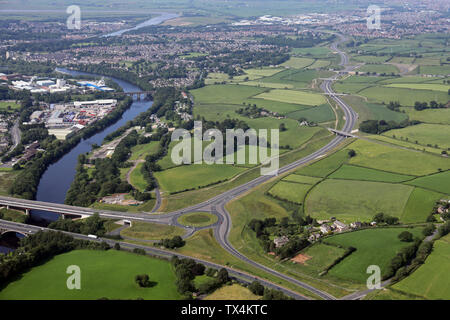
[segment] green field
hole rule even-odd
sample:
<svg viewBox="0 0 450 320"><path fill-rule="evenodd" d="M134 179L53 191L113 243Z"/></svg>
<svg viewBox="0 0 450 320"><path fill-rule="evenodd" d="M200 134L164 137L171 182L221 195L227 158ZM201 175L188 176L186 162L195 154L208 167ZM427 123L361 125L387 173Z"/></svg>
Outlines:
<svg viewBox="0 0 450 320"><path fill-rule="evenodd" d="M131 150L132 154L129 159L129 160L133 160L144 159L146 155L154 153L158 151L159 146L159 142L157 141L151 141L150 143L146 144L142 144L134 146Z"/></svg>
<svg viewBox="0 0 450 320"><path fill-rule="evenodd" d="M358 69L358 71L362 72L366 72L384 74L382 73L389 74L397 74L398 70L395 66L386 64L366 64Z"/></svg>
<svg viewBox="0 0 450 320"><path fill-rule="evenodd" d="M144 177L141 172L141 169L143 165L143 163L139 163L136 168L131 172L130 176L131 184L136 188L142 192L145 191L146 188L148 184L145 180Z"/></svg>
<svg viewBox="0 0 450 320"><path fill-rule="evenodd" d="M408 223L425 222L427 218L431 213L436 201L440 200L443 196L443 194L432 191L419 188L414 188L413 192L411 193L407 203L406 204L402 215L400 218L401 222Z"/></svg>
<svg viewBox="0 0 450 320"><path fill-rule="evenodd" d="M203 187L215 183L226 180L245 170L245 168L228 165L212 164L214 165L200 164L193 164L191 165L184 165L162 171L155 172L154 175L163 191L172 193L194 188Z"/></svg>
<svg viewBox="0 0 450 320"><path fill-rule="evenodd" d="M305 196L308 191L312 186L308 184L303 184L299 183L291 182L280 181L274 186L269 190L269 194L281 199L300 204L303 203Z"/></svg>
<svg viewBox="0 0 450 320"><path fill-rule="evenodd" d="M304 176L296 174L291 174L282 179L282 181L287 181L301 183L306 184L310 184L312 185L317 183L323 179L319 178L307 176Z"/></svg>
<svg viewBox="0 0 450 320"><path fill-rule="evenodd" d="M159 240L164 239L171 238L175 236L181 236L186 232L181 228L167 225L163 224L152 223L140 222L133 222L132 226L121 231L122 236L136 239L149 240Z"/></svg>
<svg viewBox="0 0 450 320"><path fill-rule="evenodd" d="M382 275L385 271L390 261L401 248L409 244L405 242L401 242L397 236L403 231L407 230L417 236L421 236L421 228L410 229L400 228L377 228L375 229L362 230L333 236L324 240L327 243L343 246L344 248L353 247L357 250L344 259L330 270L329 274L343 279L356 281L364 284L369 276L366 272L368 265L379 265Z"/></svg>
<svg viewBox="0 0 450 320"><path fill-rule="evenodd" d="M415 102L418 101L424 102L435 101L439 103L448 103L448 97L447 92L434 91L428 90L417 90L402 88L394 88L383 86L374 86L376 87L371 87L358 92L358 94L367 97L370 101L387 104L392 101L397 101L403 106L414 106Z"/></svg>
<svg viewBox="0 0 450 320"><path fill-rule="evenodd" d="M450 125L450 108L442 109L429 109L418 111L413 108L405 107L407 108L401 108L402 112L404 110L411 120L417 120L428 123L444 124Z"/></svg>
<svg viewBox="0 0 450 320"><path fill-rule="evenodd" d="M351 180L341 180L327 179L313 188L309 194L305 202L305 212L315 218L320 219L328 219L332 216L344 222L363 221L370 222L373 217L378 213L382 212L392 216L400 217L408 200L413 188L407 185Z"/></svg>
<svg viewBox="0 0 450 320"><path fill-rule="evenodd" d="M324 105L317 106L302 110L297 111L286 114L287 117L292 119L299 120L303 118L307 119L307 121L312 121L318 123L334 120L336 119L336 116L331 108L329 104L322 104Z"/></svg>
<svg viewBox="0 0 450 320"><path fill-rule="evenodd" d="M448 271L450 267L450 235L445 236L445 237L435 241L433 251L428 257L423 265L406 278L393 286L393 288L408 293L421 296L427 299L450 299L450 279L448 276Z"/></svg>
<svg viewBox="0 0 450 320"><path fill-rule="evenodd" d="M116 299L136 299L140 298L154 300L181 299L175 285L175 275L169 262L162 260L114 250L103 251L89 250L78 250L58 255L42 265L33 268L17 280L9 284L0 293L0 300L32 299L37 300L91 300L103 298ZM81 268L81 290L69 290L65 284L69 276L66 272L67 266L76 265ZM134 277L139 274L148 274L151 281L157 282L155 286L150 288L141 288L135 283Z"/></svg>
<svg viewBox="0 0 450 320"><path fill-rule="evenodd" d="M290 103L313 106L318 106L326 103L327 102L324 96L316 93L301 91L275 89L268 92L262 93L254 97L258 98L283 102Z"/></svg>
<svg viewBox="0 0 450 320"><path fill-rule="evenodd" d="M257 87L234 85L209 85L202 88L193 90L191 91L197 103L201 103L205 104L209 103L216 104L224 103L225 104L242 104L242 101L249 97L254 96L264 91L266 89L255 88Z"/></svg>
<svg viewBox="0 0 450 320"><path fill-rule="evenodd" d="M345 249L334 246L328 245L324 243L316 243L313 245L308 247L300 252L300 253L309 257L303 264L299 265L299 269L306 269L313 273L313 274L318 275L322 272L333 263L336 259L340 257L345 253Z"/></svg>
<svg viewBox="0 0 450 320"><path fill-rule="evenodd" d="M311 65L316 61L314 59L306 58L295 57L291 57L289 60L281 65L290 68L301 69Z"/></svg>
<svg viewBox="0 0 450 320"><path fill-rule="evenodd" d="M432 190L450 195L450 171L444 171L446 172L438 173L418 178L407 183L409 184Z"/></svg>
<svg viewBox="0 0 450 320"><path fill-rule="evenodd" d="M376 169L408 175L425 175L437 172L440 170L446 170L450 169L450 162L448 159L418 152L410 151L361 140L353 142L350 148L355 150L357 154L356 156L350 159L349 164L353 164Z"/></svg>
<svg viewBox="0 0 450 320"><path fill-rule="evenodd" d="M190 213L182 215L178 220L179 223L186 226L197 227L203 227L211 225L218 221L218 217L217 216L206 212L192 212L194 213Z"/></svg>
<svg viewBox="0 0 450 320"><path fill-rule="evenodd" d="M386 86L389 87L402 88L406 88L416 90L430 90L435 91L446 92L450 89L450 85L439 84L435 84L415 83L399 83L397 84L390 84Z"/></svg>
<svg viewBox="0 0 450 320"><path fill-rule="evenodd" d="M413 179L413 176L404 175L383 171L362 167L350 165L344 165L329 176L329 178L336 179L361 180L365 181L386 182L400 182Z"/></svg>
<svg viewBox="0 0 450 320"><path fill-rule="evenodd" d="M395 137L415 143L416 142L421 145L429 145L433 146L437 145L438 148L446 150L450 148L450 126L446 125L432 124L422 123L424 124L420 124L400 129L391 130L383 133L383 135L391 137L395 135Z"/></svg>
<svg viewBox="0 0 450 320"><path fill-rule="evenodd" d="M21 106L13 101L0 101L0 111L7 111L12 112L19 109Z"/></svg>

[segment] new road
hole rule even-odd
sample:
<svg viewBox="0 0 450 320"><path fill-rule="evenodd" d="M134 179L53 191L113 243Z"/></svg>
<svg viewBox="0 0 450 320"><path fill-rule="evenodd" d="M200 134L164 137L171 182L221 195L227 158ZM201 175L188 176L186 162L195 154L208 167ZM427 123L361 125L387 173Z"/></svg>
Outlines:
<svg viewBox="0 0 450 320"><path fill-rule="evenodd" d="M323 299L330 300L337 298L308 284L258 263L246 257L231 245L228 239L232 224L230 215L226 208L226 204L249 191L273 178L273 176L261 176L255 179L212 198L202 203L166 214L157 214L127 213L76 207L58 204L33 201L3 197L0 197L0 205L6 205L57 212L62 214L85 215L91 215L98 212L103 217L167 224L185 228L187 232L185 236L189 236L200 229L190 228L180 225L177 221L180 216L186 213L199 211L210 212L218 216L218 221L213 225L206 228L214 228L215 240L227 251L235 257L258 269L296 285ZM322 82L321 87L322 91L333 100L343 110L345 123L340 131L344 133L351 133L358 117L356 113L334 92L331 86L341 75L353 69L349 64L348 56L338 48L339 44L347 40L340 35L338 40L331 45L331 49L339 54L341 58L340 65L345 68L333 77ZM283 174L326 154L341 144L347 138L342 135L338 135L325 146L309 155L279 169L277 174ZM163 250L124 243L120 243L125 247L138 247L146 250L153 254L166 256L174 254ZM305 297L286 289L281 286L259 279L264 284L282 291L298 299L305 299ZM215 264L197 259L206 265L213 265ZM86 237L76 234L71 234L78 238ZM235 274L245 275L232 269ZM24 225L25 229L35 227ZM105 241L114 243L114 241L105 239ZM255 279L255 277L244 274L248 277Z"/></svg>

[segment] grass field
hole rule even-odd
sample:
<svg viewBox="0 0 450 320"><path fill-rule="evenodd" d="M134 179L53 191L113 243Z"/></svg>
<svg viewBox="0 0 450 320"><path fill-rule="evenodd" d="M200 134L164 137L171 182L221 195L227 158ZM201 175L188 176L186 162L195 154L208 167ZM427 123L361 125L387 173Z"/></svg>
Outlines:
<svg viewBox="0 0 450 320"><path fill-rule="evenodd" d="M365 283L369 275L366 272L368 265L379 265L382 275L390 261L401 248L409 244L405 242L401 242L397 236L403 231L407 230L417 236L421 236L421 228L408 229L400 228L377 228L347 233L333 236L323 241L328 243L342 246L346 248L351 246L357 250L344 259L330 270L328 274L347 280L353 280L358 282Z"/></svg>
<svg viewBox="0 0 450 320"><path fill-rule="evenodd" d="M141 172L141 169L143 165L143 163L139 163L136 168L131 172L130 176L131 184L136 188L142 192L145 191L146 188L148 184L145 180L144 177Z"/></svg>
<svg viewBox="0 0 450 320"><path fill-rule="evenodd" d="M19 173L21 171L0 171L0 195L9 196L9 191L8 193L9 188L12 184Z"/></svg>
<svg viewBox="0 0 450 320"><path fill-rule="evenodd" d="M334 120L336 119L336 116L331 108L329 104L324 104L319 106L315 106L310 108L289 113L285 116L292 119L299 120L303 118L310 122L312 121L318 123Z"/></svg>
<svg viewBox="0 0 450 320"><path fill-rule="evenodd" d="M383 64L366 64L358 69L358 71L365 72L377 73L381 74L385 73L386 74L397 74L398 70L395 66L391 65Z"/></svg>
<svg viewBox="0 0 450 320"><path fill-rule="evenodd" d="M190 165L185 165L153 173L156 179L157 179L162 190L172 193L182 191L186 189L201 187L229 179L241 172L245 170L245 168L228 165L212 164L214 165L200 164L194 164Z"/></svg>
<svg viewBox="0 0 450 320"><path fill-rule="evenodd" d="M13 101L0 101L0 111L5 111L12 112L19 109L21 106Z"/></svg>
<svg viewBox="0 0 450 320"><path fill-rule="evenodd" d="M211 294L204 298L204 300L260 300L261 297L253 294L250 290L242 286L237 284L231 285L226 285L216 290Z"/></svg>
<svg viewBox="0 0 450 320"><path fill-rule="evenodd" d="M446 92L450 89L449 85L440 84L436 84L416 83L399 83L397 84L390 84L386 86L389 87L402 88L406 88L416 90L430 90L435 91Z"/></svg>
<svg viewBox="0 0 450 320"><path fill-rule="evenodd" d="M340 257L345 253L345 249L334 246L328 245L324 243L316 243L313 245L308 247L300 252L303 256L304 255L310 258L300 265L303 268L307 269L314 274L318 275L322 272L333 263L336 259Z"/></svg>
<svg viewBox="0 0 450 320"><path fill-rule="evenodd" d="M313 188L309 194L305 202L305 212L315 218L320 219L328 219L332 216L344 222L363 221L370 222L374 215L381 212L393 216L400 217L408 200L413 188L407 185L351 180L341 180L327 179Z"/></svg>
<svg viewBox="0 0 450 320"><path fill-rule="evenodd" d="M157 259L114 250L103 251L87 250L78 250L56 256L44 264L33 268L16 281L12 282L0 292L0 300L32 299L43 300L72 300L76 299L87 300L99 299L105 297L111 299L135 299L140 298L154 300L181 299L175 285L175 275L169 262ZM69 290L65 284L69 276L66 272L67 266L76 265L81 268L81 290ZM141 288L135 283L134 277L139 274L148 274L151 281L157 282L155 286L150 288Z"/></svg>
<svg viewBox="0 0 450 320"><path fill-rule="evenodd" d="M121 235L127 237L138 239L147 240L159 240L169 238L176 236L181 236L186 232L182 229L174 226L172 226L161 224L141 222L134 222L132 226L121 231Z"/></svg>
<svg viewBox="0 0 450 320"><path fill-rule="evenodd" d="M413 176L404 175L382 171L363 167L348 165L344 165L329 176L329 178L336 179L360 180L365 181L388 182L400 182L413 179Z"/></svg>
<svg viewBox="0 0 450 320"><path fill-rule="evenodd" d="M356 156L350 159L349 164L353 164L376 169L408 175L425 175L437 172L440 170L446 170L450 169L450 162L448 159L418 152L414 152L397 148L361 140L353 142L350 148L355 150L357 154Z"/></svg>
<svg viewBox="0 0 450 320"><path fill-rule="evenodd" d="M131 150L132 154L129 159L129 160L133 160L144 159L146 155L154 153L158 150L159 146L159 142L157 141L151 141L151 142L147 144L143 144L134 146Z"/></svg>
<svg viewBox="0 0 450 320"><path fill-rule="evenodd" d="M450 299L450 279L448 276L448 271L450 267L450 235L445 236L445 237L435 241L433 251L428 257L423 265L406 278L393 286L393 288L404 292L421 296L427 299Z"/></svg>
<svg viewBox="0 0 450 320"><path fill-rule="evenodd" d="M308 184L312 185L317 183L323 179L319 178L307 176L304 176L296 174L291 174L282 179L282 181L287 181L300 183L304 184Z"/></svg>
<svg viewBox="0 0 450 320"><path fill-rule="evenodd" d="M402 112L404 110L411 120L417 120L428 123L443 124L450 125L450 108L444 109L429 109L418 111L413 108L405 107L407 108L401 108Z"/></svg>
<svg viewBox="0 0 450 320"><path fill-rule="evenodd" d="M268 92L262 93L254 97L269 100L279 101L281 102L290 103L313 106L318 106L326 103L327 102L324 96L316 93L301 91L275 89Z"/></svg>
<svg viewBox="0 0 450 320"><path fill-rule="evenodd" d="M297 57L291 57L289 60L282 64L282 66L290 68L301 69L311 65L316 61L314 59Z"/></svg>
<svg viewBox="0 0 450 320"><path fill-rule="evenodd" d="M262 89L250 86L228 85L209 85L202 88L193 90L191 91L197 103L201 103L205 104L209 103L218 104L222 103L227 104L242 104L242 101L252 96L262 93L265 89Z"/></svg>
<svg viewBox="0 0 450 320"><path fill-rule="evenodd" d="M178 222L183 225L187 226L198 227L203 227L211 225L218 221L218 217L217 216L206 212L192 212L194 213L189 213L182 216L178 219Z"/></svg>
<svg viewBox="0 0 450 320"><path fill-rule="evenodd" d="M403 106L414 106L416 101L426 101L428 102L433 100L439 103L448 103L448 97L447 92L434 91L428 90L417 90L402 88L395 88L383 86L375 86L363 90L358 92L358 94L367 97L370 101L374 102L383 103L387 104L392 101L397 101Z"/></svg>
<svg viewBox="0 0 450 320"><path fill-rule="evenodd" d="M404 223L408 223L425 222L427 218L431 213L436 201L440 200L443 196L443 194L432 191L419 188L414 188L413 192L410 195L400 219Z"/></svg>
<svg viewBox="0 0 450 320"><path fill-rule="evenodd" d="M422 123L424 124L420 124L400 129L390 130L382 134L391 137L395 135L396 138L402 138L409 141L414 143L416 142L421 145L430 145L434 146L437 145L437 147L445 150L450 148L450 126L446 125L432 124Z"/></svg>
<svg viewBox="0 0 450 320"><path fill-rule="evenodd" d="M418 178L407 183L409 184L440 192L450 195L450 171L444 171L446 172L438 173Z"/></svg>
<svg viewBox="0 0 450 320"><path fill-rule="evenodd" d="M308 184L280 181L274 186L269 190L269 194L281 199L300 204L304 202L303 201L305 196L308 191L312 186Z"/></svg>

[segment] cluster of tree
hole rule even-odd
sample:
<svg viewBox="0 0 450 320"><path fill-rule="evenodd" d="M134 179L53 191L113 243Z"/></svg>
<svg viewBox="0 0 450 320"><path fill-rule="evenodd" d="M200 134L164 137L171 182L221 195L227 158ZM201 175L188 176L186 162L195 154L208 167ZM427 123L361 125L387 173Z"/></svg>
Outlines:
<svg viewBox="0 0 450 320"><path fill-rule="evenodd" d="M395 102L391 101L387 106L387 108L391 110L396 112L400 112L400 108L401 106L399 102Z"/></svg>
<svg viewBox="0 0 450 320"><path fill-rule="evenodd" d="M292 298L279 291L265 287L259 282L255 280L248 287L249 290L254 294L259 296L263 296L262 300L292 300Z"/></svg>
<svg viewBox="0 0 450 320"><path fill-rule="evenodd" d="M386 131L403 128L414 125L420 124L422 122L415 120L405 120L399 123L395 121L375 120L366 120L361 123L359 129L363 132L373 134L380 134Z"/></svg>
<svg viewBox="0 0 450 320"><path fill-rule="evenodd" d="M416 253L421 243L421 239L415 238L413 243L407 246L401 248L395 257L391 259L391 260L383 275L382 274L383 281L393 276L398 272L400 268L405 267L416 257ZM428 248L427 242L424 243L425 248Z"/></svg>
<svg viewBox="0 0 450 320"><path fill-rule="evenodd" d="M191 296L191 293L195 291L195 286L194 288L193 281L196 276L200 276L204 274L206 269L204 265L200 263L198 263L191 259L179 259L178 257L174 256L171 261L171 262L175 269L176 278L176 285L179 293L183 294L187 296ZM228 273L225 269L221 269L218 273L216 278L221 284L225 283L229 281ZM207 290L206 288L203 290Z"/></svg>
<svg viewBox="0 0 450 320"><path fill-rule="evenodd" d="M402 231L404 232L401 232L398 236L399 239L403 242L412 242L414 238L413 234L407 231Z"/></svg>
<svg viewBox="0 0 450 320"><path fill-rule="evenodd" d="M278 226L275 218L267 218L263 220L253 219L248 223L248 227L256 233L256 236L260 242L263 248L267 252L274 252L282 259L289 257L293 255L310 244L305 235L300 237L294 235L300 232L298 225L292 225L295 230L288 230L290 226L288 218L283 218ZM273 228L276 226L280 228L277 232L279 234L290 235L288 242L282 246L277 248L274 243L270 238L271 233L269 229ZM307 223L304 219L302 223ZM306 218L310 220L310 217Z"/></svg>
<svg viewBox="0 0 450 320"><path fill-rule="evenodd" d="M437 103L436 101L432 101L428 104L427 102L422 102L416 101L414 105L414 109L418 111L421 111L427 109L431 109L446 108L446 105L442 103ZM449 90L449 95L450 93L450 88Z"/></svg>
<svg viewBox="0 0 450 320"><path fill-rule="evenodd" d="M0 58L0 64L3 68L7 70L7 73L15 73L32 75L41 76L50 76L54 75L54 71L55 67L50 61L42 62L32 62L21 60L16 60L10 59ZM5 57L2 54L1 57Z"/></svg>
<svg viewBox="0 0 450 320"><path fill-rule="evenodd" d="M48 227L53 229L75 233L79 233L87 235L92 234L99 236L104 236L107 230L106 229L105 224L108 220L100 218L100 217L96 212L95 214L85 219L81 220L77 220L65 219L61 218L57 220L50 223Z"/></svg>
<svg viewBox="0 0 450 320"><path fill-rule="evenodd" d="M335 37L335 35L325 37L317 36L309 33L301 36L297 36L296 38L281 36L281 35L273 37L271 36L264 37L261 42L263 44L272 45L280 47L300 48L313 47L320 43L328 41L332 41Z"/></svg>
<svg viewBox="0 0 450 320"><path fill-rule="evenodd" d="M163 239L159 242L154 244L156 245L154 246L162 246L169 249L173 249L182 247L185 245L185 241L179 236L174 236L173 238L169 239Z"/></svg>
<svg viewBox="0 0 450 320"><path fill-rule="evenodd" d="M378 213L373 217L373 221L374 221L379 224L380 223L385 223L389 225L393 225L398 224L399 220L399 218L398 217L394 217L383 213Z"/></svg>
<svg viewBox="0 0 450 320"><path fill-rule="evenodd" d="M157 283L153 281L150 281L149 275L145 274L140 274L142 275L136 275L135 277L135 281L138 285L140 287L145 288L154 287Z"/></svg>
<svg viewBox="0 0 450 320"><path fill-rule="evenodd" d="M20 240L20 245L18 249L7 255L0 254L0 285L4 285L25 271L51 258L56 255L78 249L89 249L106 250L110 248L105 242L99 243L86 240L79 240L75 239L71 236L58 232L51 231L47 232L38 231L38 233L31 235Z"/></svg>
<svg viewBox="0 0 450 320"><path fill-rule="evenodd" d="M256 118L263 117L262 113L264 112L268 114L270 113L269 111L263 108L260 108L255 105L257 104L253 104L253 105L246 106L246 107L235 110L236 113L244 116L250 118Z"/></svg>
<svg viewBox="0 0 450 320"><path fill-rule="evenodd" d="M445 223L438 228L438 233L439 237L442 237L450 233L450 221L446 221Z"/></svg>

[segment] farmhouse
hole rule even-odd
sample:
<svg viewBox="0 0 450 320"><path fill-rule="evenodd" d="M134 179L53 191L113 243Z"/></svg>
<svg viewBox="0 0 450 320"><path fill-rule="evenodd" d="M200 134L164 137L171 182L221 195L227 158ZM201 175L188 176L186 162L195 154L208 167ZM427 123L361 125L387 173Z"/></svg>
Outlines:
<svg viewBox="0 0 450 320"><path fill-rule="evenodd" d="M356 222L352 222L350 225L350 227L356 229L361 227L362 225L362 223L358 221Z"/></svg>
<svg viewBox="0 0 450 320"><path fill-rule="evenodd" d="M331 232L331 227L328 225L324 224L320 226L320 230L323 234L327 234L327 233Z"/></svg>
<svg viewBox="0 0 450 320"><path fill-rule="evenodd" d="M335 222L334 220L333 227L340 232L344 231L348 229L348 226L345 224L337 220Z"/></svg>
<svg viewBox="0 0 450 320"><path fill-rule="evenodd" d="M282 247L283 246L290 241L289 240L286 236L281 236L283 237L275 238L273 241L275 245L276 248Z"/></svg>
<svg viewBox="0 0 450 320"><path fill-rule="evenodd" d="M308 239L310 242L314 242L319 239L321 235L319 234L321 233L315 233L311 234L308 238Z"/></svg>

